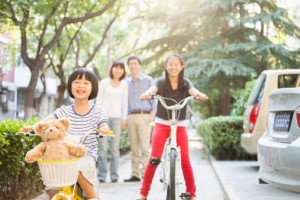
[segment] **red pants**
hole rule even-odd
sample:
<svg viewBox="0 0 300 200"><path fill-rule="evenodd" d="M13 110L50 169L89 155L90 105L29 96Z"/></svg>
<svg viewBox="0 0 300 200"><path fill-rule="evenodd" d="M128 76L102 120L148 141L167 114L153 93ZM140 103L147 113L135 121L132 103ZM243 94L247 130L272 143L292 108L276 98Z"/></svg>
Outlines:
<svg viewBox="0 0 300 200"><path fill-rule="evenodd" d="M177 127L177 145L180 146L181 156L181 163L184 177L186 185L186 192L190 193L191 197L195 197L196 186L195 185L192 167L191 166L189 157L188 138L187 134L186 127ZM151 158L161 158L163 151L165 143L169 135L170 131L170 126L165 125L161 124L156 124L153 131L152 136L152 147ZM155 172L157 168L157 165L152 165L148 161L146 168L143 179L142 188L141 186L140 194L147 197L149 192L150 188Z"/></svg>

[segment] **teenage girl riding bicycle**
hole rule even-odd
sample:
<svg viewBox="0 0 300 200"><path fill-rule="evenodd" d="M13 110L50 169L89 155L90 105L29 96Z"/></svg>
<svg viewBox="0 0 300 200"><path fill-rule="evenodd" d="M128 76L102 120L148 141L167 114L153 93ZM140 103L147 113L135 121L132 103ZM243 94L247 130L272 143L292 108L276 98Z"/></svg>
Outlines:
<svg viewBox="0 0 300 200"><path fill-rule="evenodd" d="M70 76L68 83L68 94L75 100L72 105L64 106L64 105L59 108L51 115L43 120L47 120L55 118L59 119L64 117L69 119L71 123L71 127L68 134L79 136L83 136L89 133L96 133L98 130L105 134L109 134L110 130L107 124L107 116L103 109L90 103L89 100L96 98L98 91L98 80L94 73L85 68L81 68L74 71ZM97 188L95 188L97 183L96 170L96 160L98 156L98 143L96 137L90 137L85 140L83 144L87 147L88 151L87 155L80 160L78 182L83 191L88 199L97 199ZM58 192L58 188L46 188L49 192L50 199Z"/></svg>
<svg viewBox="0 0 300 200"><path fill-rule="evenodd" d="M181 56L177 54L173 54L168 56L165 63L165 77L158 79L153 87L149 88L146 92L142 94L140 98L145 100L149 98L149 94L156 94L173 99L179 102L183 99L189 96L195 96L200 100L208 100L207 96L196 89L189 80L184 78L184 62ZM152 135L152 150L150 160L147 165L142 184L140 192L140 199L145 200L148 195L153 178L159 162L151 162L151 160L156 160L161 158L165 143L169 135L170 129L168 118L171 114L158 102L155 124ZM188 139L186 127L186 106L180 112L180 116L177 116L178 120L177 135L177 145L180 146L182 167L186 186L186 192L190 193L191 200L195 200L195 196L196 189L193 172L190 162L188 148ZM167 105L172 105L172 101L166 101Z"/></svg>

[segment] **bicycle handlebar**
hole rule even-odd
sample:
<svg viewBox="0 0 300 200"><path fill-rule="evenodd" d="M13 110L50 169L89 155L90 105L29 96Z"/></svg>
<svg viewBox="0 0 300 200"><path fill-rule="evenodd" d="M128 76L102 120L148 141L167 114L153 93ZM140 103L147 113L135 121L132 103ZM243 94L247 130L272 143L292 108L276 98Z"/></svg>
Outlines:
<svg viewBox="0 0 300 200"><path fill-rule="evenodd" d="M169 106L168 106L164 100L165 98L159 95L149 95L149 98L152 99L156 99L162 104L165 109L170 110L179 110L181 109L186 105L189 100L193 99L197 99L197 97L195 96L189 96L184 99L181 101L176 103L176 104Z"/></svg>
<svg viewBox="0 0 300 200"><path fill-rule="evenodd" d="M33 131L35 130L31 130L27 132L22 132L20 131L15 134L21 134L25 136L36 136L35 132Z"/></svg>
<svg viewBox="0 0 300 200"><path fill-rule="evenodd" d="M102 138L106 136L113 137L115 136L113 132L114 131L110 131L108 132L110 133L106 134L101 133L98 129L96 133L95 132L95 137L97 137ZM36 135L34 130L31 130L27 132L21 131L20 131L15 134L20 134L26 136L39 136L37 135ZM81 140L82 142L85 141L86 138L93 134L94 133L87 133L89 134L85 134L84 136L80 136L83 138Z"/></svg>

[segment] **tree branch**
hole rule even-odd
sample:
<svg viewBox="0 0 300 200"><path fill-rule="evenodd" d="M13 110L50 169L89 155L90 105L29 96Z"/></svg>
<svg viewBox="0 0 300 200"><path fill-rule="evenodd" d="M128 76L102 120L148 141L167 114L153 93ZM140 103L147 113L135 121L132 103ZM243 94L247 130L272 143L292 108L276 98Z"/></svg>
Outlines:
<svg viewBox="0 0 300 200"><path fill-rule="evenodd" d="M66 25L74 23L83 22L87 21L87 20L97 16L101 16L107 10L112 7L117 0L112 0L106 4L102 9L96 12L87 14L83 17L75 18L63 18L62 22L59 27L56 33L52 39L45 47L42 51L41 54L42 57L53 47L59 38L62 33L63 30Z"/></svg>
<svg viewBox="0 0 300 200"><path fill-rule="evenodd" d="M29 56L27 50L27 36L26 29L29 16L29 11L23 8L22 10L23 12L23 17L22 22L20 22L18 26L19 26L21 34L21 53L24 63L28 66L31 71L33 66L32 64L34 61L33 59L29 58Z"/></svg>
<svg viewBox="0 0 300 200"><path fill-rule="evenodd" d="M46 31L48 24L50 18L54 15L57 10L58 7L61 3L61 1L58 1L53 5L51 13L47 16L45 18L44 24L41 35L39 40L37 49L36 54L36 56L38 56L43 45L43 42Z"/></svg>
<svg viewBox="0 0 300 200"><path fill-rule="evenodd" d="M116 18L115 16L112 20L111 19L109 23L106 27L102 35L102 38L100 42L94 49L91 55L90 54L88 58L83 65L83 67L86 67L88 64L89 63L92 61L96 53L103 44L105 39L106 39L107 32L108 32Z"/></svg>

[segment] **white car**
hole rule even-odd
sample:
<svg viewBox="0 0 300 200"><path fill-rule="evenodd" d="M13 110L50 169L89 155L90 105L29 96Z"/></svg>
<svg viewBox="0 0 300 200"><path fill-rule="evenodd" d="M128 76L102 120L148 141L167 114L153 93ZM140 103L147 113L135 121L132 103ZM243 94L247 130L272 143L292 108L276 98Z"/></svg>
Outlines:
<svg viewBox="0 0 300 200"><path fill-rule="evenodd" d="M246 107L244 114L244 121L243 125L244 131L241 136L241 145L245 151L252 155L257 155L258 140L262 136L266 129L268 108L268 97L271 91L278 88L289 88L300 87L300 69L284 69L282 70L267 70L263 71L257 79L255 84L251 92L247 102Z"/></svg>
<svg viewBox="0 0 300 200"><path fill-rule="evenodd" d="M300 88L285 88L275 90L270 94L269 101L268 123L266 131L259 140L258 149L258 162L260 166L259 171L259 178L275 187L300 193Z"/></svg>

